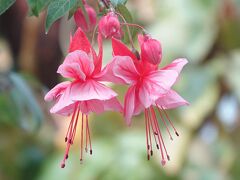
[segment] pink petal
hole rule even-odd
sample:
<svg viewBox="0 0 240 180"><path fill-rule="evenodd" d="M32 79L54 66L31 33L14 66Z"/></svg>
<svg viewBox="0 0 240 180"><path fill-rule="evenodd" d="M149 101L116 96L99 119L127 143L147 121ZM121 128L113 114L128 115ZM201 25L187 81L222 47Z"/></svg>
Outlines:
<svg viewBox="0 0 240 180"><path fill-rule="evenodd" d="M99 73L101 71L102 67L103 50L102 43L102 37L100 33L98 35L98 45L99 51L98 56L93 55L95 56L94 59L94 64L95 68L94 73Z"/></svg>
<svg viewBox="0 0 240 180"><path fill-rule="evenodd" d="M152 98L151 89L148 87L151 87L147 85L149 84L143 82L139 89L139 99L141 103L144 107L144 108L148 108L149 107L153 104L154 100L152 100Z"/></svg>
<svg viewBox="0 0 240 180"><path fill-rule="evenodd" d="M98 100L87 100L89 101L84 101L80 103L80 108L81 112L85 114L90 114L88 113L93 112L99 114L103 112L104 112L104 107L102 101Z"/></svg>
<svg viewBox="0 0 240 180"><path fill-rule="evenodd" d="M46 102L47 101L51 101L54 100L60 96L65 90L69 85L71 82L67 81L65 82L60 83L53 88L46 94L44 98Z"/></svg>
<svg viewBox="0 0 240 180"><path fill-rule="evenodd" d="M169 91L169 92L161 96L156 102L156 103L158 106L163 108L164 109L170 109L175 108L181 106L188 105L190 104L179 95L176 92L172 90Z"/></svg>
<svg viewBox="0 0 240 180"><path fill-rule="evenodd" d="M116 62L114 67L113 68L113 74L117 77L121 78L125 83L129 84L133 84L137 82L139 78L139 72L137 71L135 66L131 58L127 56L118 56L115 60Z"/></svg>
<svg viewBox="0 0 240 180"><path fill-rule="evenodd" d="M113 69L116 65L116 63L119 59L123 58L127 58L123 56L115 56L110 63L106 65L104 69L98 74L94 76L95 79L99 81L105 81L114 83L119 84L126 84L124 80L114 75L113 70Z"/></svg>
<svg viewBox="0 0 240 180"><path fill-rule="evenodd" d="M81 28L78 28L74 35L70 40L69 52L72 52L76 50L82 50L86 52L88 54L89 54L92 47L91 48L91 43L89 42L87 37L84 32L83 32Z"/></svg>
<svg viewBox="0 0 240 180"><path fill-rule="evenodd" d="M62 65L60 65L57 72L61 74L63 77L77 79L85 80L86 77L91 75L94 69L94 67L93 63L90 59L89 56L83 51L77 50L73 52L68 54L64 61Z"/></svg>
<svg viewBox="0 0 240 180"><path fill-rule="evenodd" d="M70 105L74 104L74 102L70 99L70 95L71 87L72 84L70 84L65 90L56 103L50 110L51 113L60 113L58 112L64 113L64 109ZM68 113L67 111L66 114Z"/></svg>
<svg viewBox="0 0 240 180"><path fill-rule="evenodd" d="M187 59L181 58L175 60L170 64L161 69L164 70L173 70L177 72L179 75L181 71L184 66L188 63Z"/></svg>
<svg viewBox="0 0 240 180"><path fill-rule="evenodd" d="M71 88L71 92L70 96L73 101L83 101L96 99L97 100L108 100L118 95L114 92L114 91L102 84L96 81L90 79L86 81L81 83L82 82L78 82L74 83L73 84Z"/></svg>
<svg viewBox="0 0 240 180"><path fill-rule="evenodd" d="M148 83L149 89L152 95L159 95L164 94L168 91L169 91L172 86L175 82L178 75L176 71L170 70L159 70L151 73L145 78L146 82L144 83Z"/></svg>
<svg viewBox="0 0 240 180"><path fill-rule="evenodd" d="M112 98L108 100L103 101L104 106L104 110L107 111L112 111L123 112L123 108L122 106L117 99L118 98L113 97L115 98Z"/></svg>
<svg viewBox="0 0 240 180"><path fill-rule="evenodd" d="M136 86L133 86L129 88L125 96L124 105L124 117L127 124L128 125L132 124L131 123L132 117L134 115L135 105L135 100L136 94L135 96L136 90Z"/></svg>
<svg viewBox="0 0 240 180"><path fill-rule="evenodd" d="M112 38L112 44L113 52L114 56L128 56L132 58L132 59L137 61L137 59L135 55L127 48L129 47L127 47L120 41L114 38Z"/></svg>

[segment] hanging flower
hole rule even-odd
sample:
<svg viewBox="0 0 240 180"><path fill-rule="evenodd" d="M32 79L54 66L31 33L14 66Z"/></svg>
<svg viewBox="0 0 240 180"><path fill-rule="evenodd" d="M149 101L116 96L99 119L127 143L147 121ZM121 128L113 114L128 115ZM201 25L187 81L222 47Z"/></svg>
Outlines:
<svg viewBox="0 0 240 180"><path fill-rule="evenodd" d="M167 152L154 108L156 107L171 139L172 139L166 120L171 125L177 136L179 135L172 123L165 110L165 109L174 108L189 104L174 91L171 88L178 77L183 67L188 61L185 59L178 59L174 61L169 65L160 69L158 67L160 61L156 64L149 63L146 54L141 53L140 58L133 53L123 44L120 41L113 38L112 43L114 57L112 62L104 69L106 77L111 81L117 83L130 85L130 86L125 96L124 107L124 116L127 124L131 125L132 116L137 115L144 111L145 116L147 147L147 154L148 160L153 153L152 149L153 141L155 141L157 148L160 149L162 160L162 165L166 164L166 159L171 160ZM139 41L141 49L145 46L142 35L139 35Z"/></svg>
<svg viewBox="0 0 240 180"><path fill-rule="evenodd" d="M118 17L114 12L109 12L109 13L101 18L99 22L99 31L103 36L105 38L110 38L112 37L119 38L121 37L121 33L120 24Z"/></svg>
<svg viewBox="0 0 240 180"><path fill-rule="evenodd" d="M75 22L78 27L82 28L83 31L86 32L92 31L96 24L97 19L97 15L94 9L90 6L86 4L85 3L85 7L86 13L88 17L85 17L83 12L81 8L78 9L74 14L74 18ZM88 22L87 20L86 18L88 18Z"/></svg>
<svg viewBox="0 0 240 180"><path fill-rule="evenodd" d="M53 113L64 115L68 115L72 114L72 116L65 139L66 144L66 151L60 167L65 168L65 162L69 155L70 146L73 144L79 118L81 122L81 127L80 131L81 137L80 161L83 161L84 138L84 132L85 134L85 149L88 153L88 144L90 154L92 154L92 149L90 132L89 127L89 119L88 117L91 112L100 113L109 110L122 111L122 107L116 98L117 94L108 87L100 82L105 80L102 78L105 74L102 70L102 42L100 34L98 38L99 51L98 56L91 46L87 38L81 29L79 28L76 32L70 43L69 52L62 65L60 65L57 72L61 74L63 77L73 79L69 81L59 84L55 87L45 96L45 100L53 100L57 103L49 110Z"/></svg>

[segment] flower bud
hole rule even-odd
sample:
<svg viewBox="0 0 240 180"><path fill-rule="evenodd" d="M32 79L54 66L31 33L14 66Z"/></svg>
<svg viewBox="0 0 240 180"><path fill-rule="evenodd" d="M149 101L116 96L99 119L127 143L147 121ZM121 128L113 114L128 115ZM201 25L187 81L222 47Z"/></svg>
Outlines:
<svg viewBox="0 0 240 180"><path fill-rule="evenodd" d="M145 35L142 42L141 47L142 58L152 64L156 65L160 63L161 62L162 54L162 50L160 42L156 40L149 37L150 36Z"/></svg>
<svg viewBox="0 0 240 180"><path fill-rule="evenodd" d="M83 12L81 8L80 8L75 12L74 17L75 22L77 26L81 28L83 31L87 32L92 31L96 24L97 16L95 10L90 6L89 5L85 5L86 12L88 16L89 20L89 22L87 22L86 17L85 17Z"/></svg>
<svg viewBox="0 0 240 180"><path fill-rule="evenodd" d="M121 36L120 23L118 19L118 16L112 12L109 12L107 15L103 16L99 22L99 32L106 38L112 38L110 37L120 38Z"/></svg>

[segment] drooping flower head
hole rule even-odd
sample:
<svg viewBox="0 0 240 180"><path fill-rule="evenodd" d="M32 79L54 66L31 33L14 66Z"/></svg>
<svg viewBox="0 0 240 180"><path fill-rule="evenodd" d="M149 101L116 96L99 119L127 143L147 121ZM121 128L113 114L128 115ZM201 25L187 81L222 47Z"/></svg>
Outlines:
<svg viewBox="0 0 240 180"><path fill-rule="evenodd" d="M106 74L102 70L102 40L99 34L98 39L99 51L98 56L89 42L83 31L79 28L71 40L69 48L69 53L62 64L59 67L57 72L66 78L70 78L72 80L60 84L55 87L45 96L45 100L55 100L55 105L49 110L53 113L64 115L72 115L68 130L65 138L66 146L66 150L64 158L61 164L61 168L65 167L65 162L69 154L70 147L73 143L79 118L81 122L80 135L81 133L81 139L80 162L83 158L84 140L85 142L85 149L88 153L88 144L90 147L90 154L92 154L92 149L88 118L90 112L101 113L108 110L122 111L122 107L116 98L117 94L108 87L101 83L105 79L102 77Z"/></svg>
<svg viewBox="0 0 240 180"><path fill-rule="evenodd" d="M84 32L88 32L93 30L96 24L97 20L97 15L94 9L90 6L86 4L85 5L86 13L88 17L85 17L83 12L81 8L78 9L74 14L74 19L77 26L81 28ZM87 20L86 18L88 18L88 22Z"/></svg>
<svg viewBox="0 0 240 180"><path fill-rule="evenodd" d="M109 12L109 13L102 17L99 22L99 32L102 34L104 38L110 38L112 37L119 38L121 37L121 33L120 24L118 17L114 12Z"/></svg>
<svg viewBox="0 0 240 180"><path fill-rule="evenodd" d="M149 63L153 61L148 59L154 57L155 60L154 52L152 55L145 55L150 52L145 46L146 41L144 36L140 35L138 37L142 52L141 53L140 58L133 53L122 43L120 41L113 38L112 43L114 57L112 63L108 65L105 69L108 79L116 83L127 84L130 86L125 96L124 105L124 116L127 124L131 125L132 116L137 115L144 111L145 115L147 147L148 160L153 153L152 148L153 141L155 141L157 148L160 149L163 166L166 162L166 159L170 159L165 146L154 108L155 106L172 140L172 137L168 127L167 120L172 127L178 137L179 135L172 123L165 110L188 104L188 103L174 91L171 88L178 77L183 67L188 61L185 59L177 59L167 66L160 69L158 67L160 60L158 59L156 64ZM158 53L156 57L160 57ZM151 40L152 42L157 40Z"/></svg>

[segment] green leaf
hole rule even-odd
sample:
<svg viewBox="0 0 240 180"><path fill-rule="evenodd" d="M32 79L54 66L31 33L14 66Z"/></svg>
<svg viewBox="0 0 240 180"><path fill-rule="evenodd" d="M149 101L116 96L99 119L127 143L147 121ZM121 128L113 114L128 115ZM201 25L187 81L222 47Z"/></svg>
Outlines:
<svg viewBox="0 0 240 180"><path fill-rule="evenodd" d="M82 1L80 0L79 0L75 6L69 11L68 20L72 17L79 7L80 8L84 11L83 12L85 17L86 17L86 13L87 15L85 8L85 6L84 6Z"/></svg>
<svg viewBox="0 0 240 180"><path fill-rule="evenodd" d="M112 5L115 7L119 5L125 5L127 1L128 0L111 0Z"/></svg>
<svg viewBox="0 0 240 180"><path fill-rule="evenodd" d="M48 6L48 4L53 0L28 0L28 3L30 11L30 15L38 16L41 11Z"/></svg>
<svg viewBox="0 0 240 180"><path fill-rule="evenodd" d="M53 0L50 4L48 8L46 22L45 29L47 34L48 30L49 32L49 29L54 22L63 16L75 6L79 1L77 0Z"/></svg>
<svg viewBox="0 0 240 180"><path fill-rule="evenodd" d="M13 6L13 3L17 0L0 0L0 15L4 13L12 4Z"/></svg>
<svg viewBox="0 0 240 180"><path fill-rule="evenodd" d="M132 15L131 14L125 5L121 4L119 4L116 8L117 11L122 15L124 19L123 22L124 22L124 20L128 23L132 23L133 21ZM128 29L127 31L127 26L125 26L123 30L123 32L125 32L123 41L125 42L123 43L129 43L130 39L129 41ZM137 29L133 27L129 27L131 36L134 37L134 35L135 35L137 31L136 31Z"/></svg>
<svg viewBox="0 0 240 180"><path fill-rule="evenodd" d="M15 73L11 73L10 72L9 77L13 85L12 89L11 90L11 96L16 106L16 112L18 115L18 122L22 128L23 128L29 131L33 131L39 127L43 119L43 115L42 111L35 98L30 88L24 79L19 75Z"/></svg>

